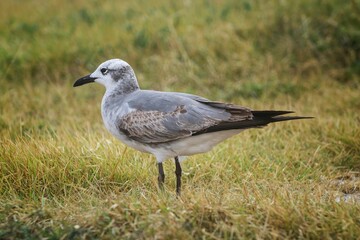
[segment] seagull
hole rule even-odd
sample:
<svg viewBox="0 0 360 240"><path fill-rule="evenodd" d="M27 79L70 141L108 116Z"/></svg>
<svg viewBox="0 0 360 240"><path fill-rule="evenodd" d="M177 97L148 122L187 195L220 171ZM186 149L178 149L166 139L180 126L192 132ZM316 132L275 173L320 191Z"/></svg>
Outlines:
<svg viewBox="0 0 360 240"><path fill-rule="evenodd" d="M153 154L156 158L158 167L158 185L161 190L165 181L165 174L163 168L163 161L174 158L175 162L176 186L176 193L180 196L182 171L180 163L185 157L210 151L214 146L246 129L264 127L270 123L284 121L311 118L298 116L282 116L294 112L269 110L261 111L254 111L249 108L232 104L209 100L205 98L187 93L154 91L150 90L141 90L133 69L128 63L120 59L112 59L104 62L92 73L77 80L72 86L75 87L94 82L102 84L106 89L101 104L101 112L104 125L109 132L126 145L139 151Z"/></svg>

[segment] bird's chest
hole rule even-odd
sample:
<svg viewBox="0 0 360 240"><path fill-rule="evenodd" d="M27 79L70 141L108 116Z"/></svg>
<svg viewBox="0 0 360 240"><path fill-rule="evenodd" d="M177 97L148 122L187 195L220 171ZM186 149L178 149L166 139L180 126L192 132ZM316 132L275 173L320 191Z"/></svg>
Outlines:
<svg viewBox="0 0 360 240"><path fill-rule="evenodd" d="M121 118L124 116L129 113L133 111L127 104L128 103L124 103L120 105L116 105L106 102L106 98L105 101L103 100L101 108L101 112L104 124L107 130L118 139L127 145L140 151L147 152L149 152L147 148L143 144L136 142L133 140L129 138L119 130L119 126Z"/></svg>
<svg viewBox="0 0 360 240"><path fill-rule="evenodd" d="M130 111L125 107L127 106L113 106L109 104L103 103L102 102L101 112L104 124L107 130L112 134L118 138L122 139L123 141L124 134L122 134L120 130L119 132L118 126L120 122L119 119L120 119Z"/></svg>

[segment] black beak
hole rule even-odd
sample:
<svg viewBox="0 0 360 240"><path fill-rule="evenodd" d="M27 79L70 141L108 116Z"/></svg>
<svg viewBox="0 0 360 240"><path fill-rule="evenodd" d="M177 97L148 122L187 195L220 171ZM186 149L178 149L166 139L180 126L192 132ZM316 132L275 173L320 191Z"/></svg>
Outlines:
<svg viewBox="0 0 360 240"><path fill-rule="evenodd" d="M77 80L73 85L73 87L75 87L80 86L85 84L94 82L96 78L90 77L90 75L86 75L88 76L85 76Z"/></svg>

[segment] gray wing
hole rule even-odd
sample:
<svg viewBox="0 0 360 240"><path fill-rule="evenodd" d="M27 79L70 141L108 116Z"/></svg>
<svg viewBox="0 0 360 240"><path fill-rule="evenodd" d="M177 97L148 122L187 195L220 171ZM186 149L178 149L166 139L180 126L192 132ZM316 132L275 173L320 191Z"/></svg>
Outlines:
<svg viewBox="0 0 360 240"><path fill-rule="evenodd" d="M178 93L171 93L151 91L137 91L130 96L127 100L129 107L135 110L122 117L118 122L118 127L125 135L134 140L144 143L161 143L173 141L182 138L187 137L224 122L230 122L248 119L252 117L250 109L239 107L235 108L234 105L216 102L212 102L204 98L198 97L194 95Z"/></svg>
<svg viewBox="0 0 360 240"><path fill-rule="evenodd" d="M243 118L244 120L249 118L250 116L251 118L251 109L244 107L228 103L224 103L216 101L212 101L208 99L195 95L184 93L174 93L174 94L192 99L196 101L215 108L219 109L223 109L232 114L233 115L232 117L240 120Z"/></svg>

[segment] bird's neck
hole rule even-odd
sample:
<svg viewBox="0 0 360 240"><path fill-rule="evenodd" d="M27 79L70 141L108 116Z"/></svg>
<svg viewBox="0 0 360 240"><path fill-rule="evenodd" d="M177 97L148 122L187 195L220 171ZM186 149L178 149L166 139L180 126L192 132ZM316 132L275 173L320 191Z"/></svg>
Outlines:
<svg viewBox="0 0 360 240"><path fill-rule="evenodd" d="M137 81L135 77L133 78L128 78L120 80L117 84L111 87L106 89L106 94L107 96L114 95L118 95L116 96L122 95L126 95L131 93L140 89L140 88Z"/></svg>
<svg viewBox="0 0 360 240"><path fill-rule="evenodd" d="M107 87L104 95L102 101L101 108L103 119L106 126L107 120L115 118L124 114L123 109L123 104L125 99L132 93L140 89L138 84L136 78L130 78L126 79L123 79L115 85L111 87Z"/></svg>

